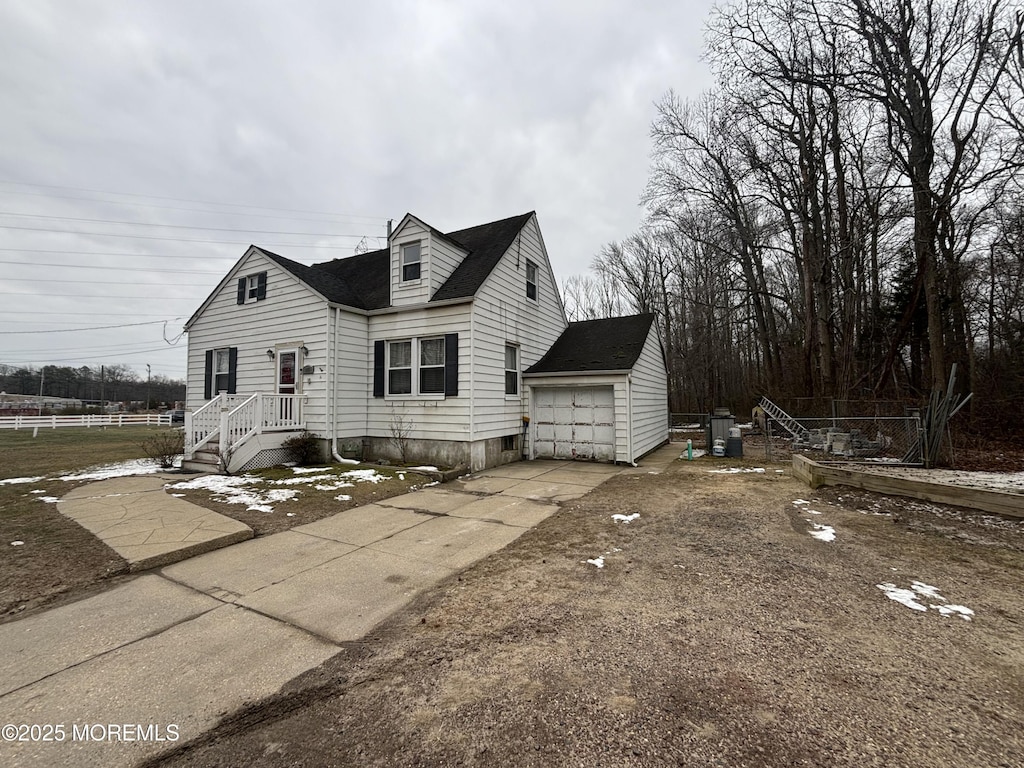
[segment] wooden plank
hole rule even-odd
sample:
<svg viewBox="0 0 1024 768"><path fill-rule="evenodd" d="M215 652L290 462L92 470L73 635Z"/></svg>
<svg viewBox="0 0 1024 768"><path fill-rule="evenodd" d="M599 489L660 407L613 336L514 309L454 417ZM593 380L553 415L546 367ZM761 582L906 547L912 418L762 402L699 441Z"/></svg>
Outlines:
<svg viewBox="0 0 1024 768"><path fill-rule="evenodd" d="M1024 494L1013 493L894 477L820 464L798 454L793 456L793 475L815 489L823 485L844 485L889 495L906 496L928 501L966 507L1003 515L1024 518Z"/></svg>

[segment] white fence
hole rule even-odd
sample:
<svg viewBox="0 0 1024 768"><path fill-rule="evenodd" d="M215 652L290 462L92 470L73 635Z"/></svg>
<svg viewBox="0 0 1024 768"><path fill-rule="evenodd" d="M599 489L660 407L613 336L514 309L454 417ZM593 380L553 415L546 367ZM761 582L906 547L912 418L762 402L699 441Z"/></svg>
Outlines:
<svg viewBox="0 0 1024 768"><path fill-rule="evenodd" d="M131 426L136 425L169 426L171 422L170 414L117 414L56 415L48 416L16 416L0 417L0 429L11 429L81 427Z"/></svg>

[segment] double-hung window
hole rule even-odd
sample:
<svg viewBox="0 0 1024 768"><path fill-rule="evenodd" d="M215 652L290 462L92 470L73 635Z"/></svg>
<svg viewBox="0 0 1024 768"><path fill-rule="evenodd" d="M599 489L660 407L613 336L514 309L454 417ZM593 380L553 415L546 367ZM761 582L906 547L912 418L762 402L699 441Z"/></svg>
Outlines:
<svg viewBox="0 0 1024 768"><path fill-rule="evenodd" d="M518 347L511 345L505 345L505 395L519 395L519 390Z"/></svg>
<svg viewBox="0 0 1024 768"><path fill-rule="evenodd" d="M388 394L412 394L412 341L408 340L388 342Z"/></svg>
<svg viewBox="0 0 1024 768"><path fill-rule="evenodd" d="M417 280L421 277L421 244L418 242L408 243L401 246L401 261L402 281L405 282Z"/></svg>
<svg viewBox="0 0 1024 768"><path fill-rule="evenodd" d="M419 392L423 394L443 394L445 390L445 346L444 337L419 340Z"/></svg>
<svg viewBox="0 0 1024 768"><path fill-rule="evenodd" d="M538 296L538 269L536 264L528 260L526 262L526 294L527 298L536 301Z"/></svg>
<svg viewBox="0 0 1024 768"><path fill-rule="evenodd" d="M223 348L214 350L213 361L213 394L230 391L229 381L230 377L230 348Z"/></svg>

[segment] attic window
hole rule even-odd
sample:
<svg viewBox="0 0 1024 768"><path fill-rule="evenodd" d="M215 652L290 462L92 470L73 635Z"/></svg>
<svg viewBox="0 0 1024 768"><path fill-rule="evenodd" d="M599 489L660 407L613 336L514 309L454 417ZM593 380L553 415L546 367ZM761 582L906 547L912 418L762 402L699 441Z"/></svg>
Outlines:
<svg viewBox="0 0 1024 768"><path fill-rule="evenodd" d="M537 301L537 265L531 261L526 260L526 292L527 298Z"/></svg>
<svg viewBox="0 0 1024 768"><path fill-rule="evenodd" d="M402 282L417 280L421 277L421 246L419 241L418 241L401 246L401 258Z"/></svg>
<svg viewBox="0 0 1024 768"><path fill-rule="evenodd" d="M243 304L251 302L255 302L266 298L267 282L267 273L266 271L239 278L237 290L237 304Z"/></svg>

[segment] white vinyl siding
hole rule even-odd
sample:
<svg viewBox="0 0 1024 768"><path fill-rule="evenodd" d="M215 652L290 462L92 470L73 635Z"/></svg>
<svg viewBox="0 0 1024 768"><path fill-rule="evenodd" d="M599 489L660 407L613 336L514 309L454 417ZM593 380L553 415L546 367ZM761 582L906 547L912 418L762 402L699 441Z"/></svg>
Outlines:
<svg viewBox="0 0 1024 768"><path fill-rule="evenodd" d="M372 393L373 370L372 353L375 341L442 339L445 334L456 333L459 337L459 395L444 397L442 387L440 394L413 394L399 398L385 397L369 397L365 405L367 416L367 437L389 438L392 419L400 414L411 426L409 438L461 441L470 441L470 405L472 388L470 382L470 303L437 307L410 309L403 312L369 316L369 335L367 346L371 361L364 370L366 391ZM418 344L412 343L413 361L418 363L420 353ZM418 374L413 371L414 391L419 380Z"/></svg>
<svg viewBox="0 0 1024 768"><path fill-rule="evenodd" d="M306 416L311 430L323 434L326 429L326 387L327 341L325 333L328 315L326 302L301 282L258 251L252 249L235 266L188 331L188 369L186 405L193 410L204 403L205 352L230 346L238 349L236 369L236 393L275 392L277 360L268 357L267 350L287 346L298 347L305 345L309 351L298 364L314 366L314 373L302 376L301 392L308 394ZM239 279L263 271L267 272L267 293L265 300L237 305L237 283Z"/></svg>
<svg viewBox="0 0 1024 768"><path fill-rule="evenodd" d="M539 360L566 328L567 323L535 216L531 218L480 289L473 304L473 332L475 349L473 382L474 400L474 440L496 438L523 431L522 417L529 415L528 391L521 380L520 398L505 396L505 345L518 346L519 370L524 371ZM527 300L525 293L525 273L527 259L538 265L538 301Z"/></svg>
<svg viewBox="0 0 1024 768"><path fill-rule="evenodd" d="M634 366L631 377L632 411L632 445L633 459L639 458L668 440L668 385L666 369L656 327L652 325L643 349Z"/></svg>

